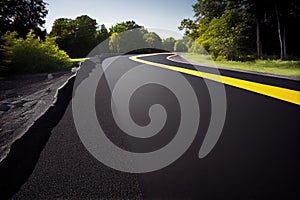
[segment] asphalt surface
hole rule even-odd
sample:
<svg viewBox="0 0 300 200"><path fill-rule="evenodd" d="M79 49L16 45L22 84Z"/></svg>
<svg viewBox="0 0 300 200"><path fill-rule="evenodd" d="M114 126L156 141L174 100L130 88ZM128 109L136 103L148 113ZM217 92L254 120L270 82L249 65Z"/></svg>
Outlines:
<svg viewBox="0 0 300 200"><path fill-rule="evenodd" d="M211 113L210 109L211 103L207 87L202 78L187 75L183 75L188 81L196 93L199 104L201 118L197 135L189 149L177 160L170 165L157 171L139 174L121 172L108 167L97 160L88 152L80 140L74 124L71 103L57 126L53 129L49 139L42 151L32 173L20 189L12 198L17 199L160 199L300 199L300 193L300 107L297 105L230 86L225 86L227 97L227 115L225 123L220 139L213 149L205 158L199 159L198 153L210 122ZM115 144L128 151L137 152L147 152L156 150L161 148L174 138L180 122L180 113L179 104L174 94L167 89L156 84L151 84L141 87L132 97L130 103L130 113L134 121L143 127L149 123L148 111L150 106L158 103L165 107L168 116L165 126L157 135L146 139L138 139L124 134L113 120L110 98L111 94L107 81L109 79L115 82L127 71L142 64L133 61L126 55L116 60L109 68L105 78L101 79L98 85L95 106L98 120L107 136ZM228 76L287 88L296 90L300 90L300 82L271 77L264 77L251 74L221 70L221 74ZM194 68L191 66L166 60L167 55L157 55L141 59L155 62L174 65L185 68ZM160 73L176 73L165 69L149 66L153 70ZM197 67L198 70L210 72L209 68ZM211 84L220 84L212 81ZM91 63L87 63L92 68Z"/></svg>

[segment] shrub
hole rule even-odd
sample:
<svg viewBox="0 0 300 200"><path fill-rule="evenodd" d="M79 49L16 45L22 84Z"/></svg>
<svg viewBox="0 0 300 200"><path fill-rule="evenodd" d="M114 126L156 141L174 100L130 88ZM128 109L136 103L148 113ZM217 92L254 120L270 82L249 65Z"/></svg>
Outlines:
<svg viewBox="0 0 300 200"><path fill-rule="evenodd" d="M55 38L47 36L45 41L41 41L34 33L30 32L27 35L26 39L18 38L16 33L9 33L3 36L4 44L2 48L4 52L4 64L8 67L9 73L32 73L51 72L61 70L66 68L71 65L70 59L68 55L64 51L60 50L55 42Z"/></svg>
<svg viewBox="0 0 300 200"><path fill-rule="evenodd" d="M189 53L202 54L206 55L207 54L209 53L204 49L206 48L203 47L195 41L192 43L192 45L188 50Z"/></svg>

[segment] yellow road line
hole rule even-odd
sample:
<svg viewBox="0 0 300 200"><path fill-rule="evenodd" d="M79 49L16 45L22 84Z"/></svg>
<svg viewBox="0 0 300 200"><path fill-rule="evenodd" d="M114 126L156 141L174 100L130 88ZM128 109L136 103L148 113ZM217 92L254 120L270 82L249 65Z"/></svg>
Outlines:
<svg viewBox="0 0 300 200"><path fill-rule="evenodd" d="M154 66L166 69L183 73L199 77L218 82L228 85L243 89L264 95L285 101L295 104L300 105L300 92L298 91L284 88L265 84L259 83L254 82L231 77L218 75L184 68L158 63L153 62L140 59L140 57L152 56L162 54L171 54L169 53L156 53L152 54L133 56L129 58L134 61Z"/></svg>

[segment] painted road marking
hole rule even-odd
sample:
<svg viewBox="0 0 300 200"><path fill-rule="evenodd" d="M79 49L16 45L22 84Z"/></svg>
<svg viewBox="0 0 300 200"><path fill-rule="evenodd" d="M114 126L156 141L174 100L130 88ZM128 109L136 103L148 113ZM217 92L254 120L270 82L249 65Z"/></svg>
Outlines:
<svg viewBox="0 0 300 200"><path fill-rule="evenodd" d="M169 53L156 53L152 54L148 54L128 57L132 60L137 62L146 64L166 69L183 73L199 77L218 82L231 86L243 89L274 98L289 102L295 104L300 105L300 92L298 91L280 87L259 83L231 77L218 75L184 68L158 63L153 62L140 59L140 57L145 57L158 55L165 54L171 54ZM177 54L173 54L174 57Z"/></svg>

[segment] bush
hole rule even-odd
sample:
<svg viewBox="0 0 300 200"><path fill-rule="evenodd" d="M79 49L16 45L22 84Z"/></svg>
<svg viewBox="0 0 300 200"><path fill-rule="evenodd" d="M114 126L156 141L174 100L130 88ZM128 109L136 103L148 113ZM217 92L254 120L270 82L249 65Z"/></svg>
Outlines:
<svg viewBox="0 0 300 200"><path fill-rule="evenodd" d="M226 58L222 56L218 56L215 60L216 61L226 61Z"/></svg>
<svg viewBox="0 0 300 200"><path fill-rule="evenodd" d="M188 50L189 53L201 54L206 55L209 53L204 49L206 48L203 47L195 41L192 43L192 45Z"/></svg>
<svg viewBox="0 0 300 200"><path fill-rule="evenodd" d="M66 68L70 66L70 59L68 55L64 51L60 50L55 42L55 38L47 36L45 41L41 41L33 32L29 32L25 40L21 38L18 38L16 33L9 33L3 36L4 44L2 48L4 52L4 65L8 66L9 73L34 73L51 72L61 70Z"/></svg>

